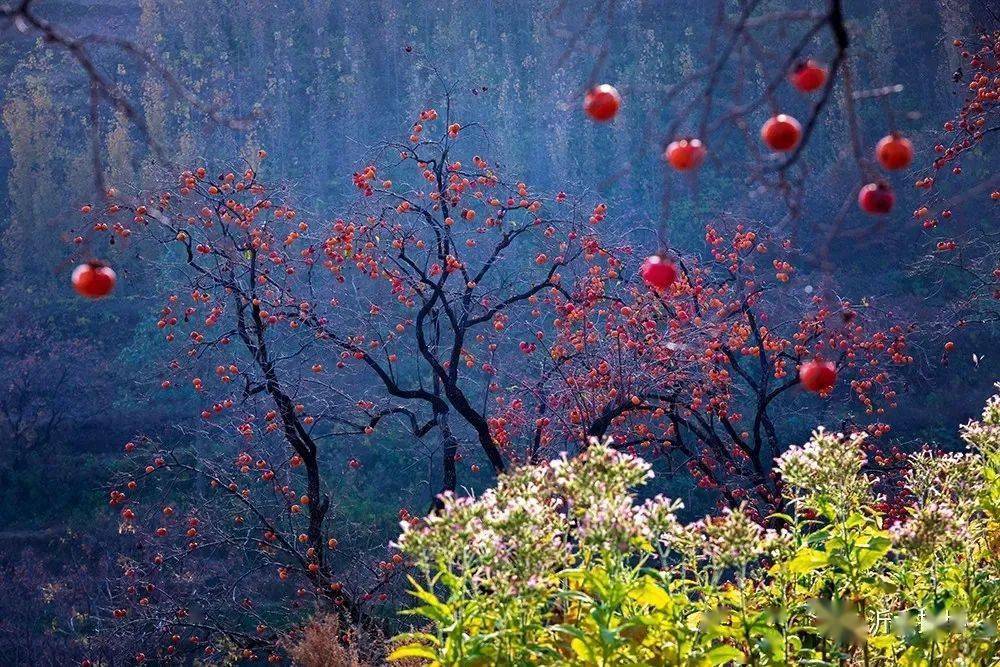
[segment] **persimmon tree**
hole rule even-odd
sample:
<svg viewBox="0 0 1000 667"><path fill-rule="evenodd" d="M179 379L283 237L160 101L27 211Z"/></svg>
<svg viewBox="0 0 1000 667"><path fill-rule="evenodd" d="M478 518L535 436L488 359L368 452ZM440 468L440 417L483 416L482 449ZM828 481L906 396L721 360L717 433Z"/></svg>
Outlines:
<svg viewBox="0 0 1000 667"><path fill-rule="evenodd" d="M836 294L838 244L879 240L898 196L887 177L910 166L914 153L912 143L896 129L890 98L904 89L892 81L874 81L869 88L857 82L858 29L840 0L824 0L793 9L774 8L760 2L712 3L703 8L710 38L692 48L695 64L668 86L651 90L645 82L604 73L617 48L615 26L630 9L613 2L594 2L586 12L570 12L564 2L553 12L556 36L565 38L564 60L575 58L592 63L589 79L581 84L584 110L595 121L606 122L632 101L655 101L656 113L647 113L643 134L662 147L666 176L662 187L664 205L656 233L657 254L669 262L671 201L681 192L700 190L696 172L739 165L753 193L783 202L776 224L748 226L723 243L738 247L745 232L762 237L765 248L780 247L776 236L804 236L799 247L773 260L777 280L786 280L793 265L820 286L813 297L762 287L760 270L746 277L742 259L719 274L688 260L679 285L695 290L688 304L665 303L666 316L651 317L643 307L617 295L594 309L606 318L615 300L650 331L640 330L619 347L620 325L595 324L575 301L563 321L580 320L566 348L577 362L584 348L599 346L606 328L615 331L601 365L583 363L582 372L570 376L575 387L598 386L592 405L576 406L574 430L588 423L585 412L606 413L595 432L604 432L610 421L630 422L635 413L658 414L675 447L687 439L713 445L716 453L688 451L689 464L704 486L720 486L730 502L753 488L764 501L780 498L778 488L768 488L766 466L781 441L770 413L775 409L787 414L783 398L818 366L826 374L847 374L865 410L877 415L876 394L893 404L896 394L884 365L909 363L905 327L894 323L888 314L874 313L867 298L856 304ZM857 174L857 187L845 189L839 210L805 226L792 223L804 217L813 140L827 116L845 128L829 160L848 163ZM622 351L647 356L645 342L664 336L655 328L673 316L673 308L685 322L698 318L692 333L675 321L674 340L650 358L666 358L688 377L682 388L646 399L639 390L652 377L671 378L664 363L620 374ZM885 116L876 144L866 147L861 106L879 100ZM624 442L657 443L664 436L645 431L650 421L643 415L638 439L632 432ZM601 375L627 378L625 399L611 393ZM734 489L706 474L712 469L734 479ZM719 234L710 226L708 239L717 262ZM972 95L984 100L982 74L976 74ZM698 368L696 355L682 352L690 347L705 352L706 367ZM628 162L607 178L616 179L632 171ZM605 297L604 281L589 289ZM869 428L882 434L888 427L878 422ZM694 341L680 340L680 332L693 334ZM725 264L733 250L721 251ZM551 377L565 381L560 370Z"/></svg>
<svg viewBox="0 0 1000 667"><path fill-rule="evenodd" d="M635 266L628 252L610 255L563 292L548 292L554 333L544 344L521 346L527 363L510 365L502 432L507 439L527 438L550 454L573 443L584 447L589 438L613 436L616 446L649 456L664 455L684 464L702 488L717 489L724 503L754 498L762 509L773 507L780 492L766 462L785 446L780 432L796 409L808 412L834 392L854 394L865 417L847 417L850 426L881 437L890 427L879 419L886 407L894 406L897 394L893 368L913 361L907 350L908 326L893 323L893 315L831 295L810 295L795 280L789 243L743 221L724 229L709 225L705 235L709 257L680 254L681 277L665 290L655 290L635 279ZM817 359L831 362L840 379L805 404L792 398L799 388L801 366Z"/></svg>
<svg viewBox="0 0 1000 667"><path fill-rule="evenodd" d="M266 600L289 600L281 615L291 618L312 608L338 610L356 624L367 621L367 603L384 599L400 563L370 523L338 517L338 479L361 467L362 455L347 455L376 432L437 440L442 460L439 491L457 489L461 440L477 445L496 472L504 469L512 457L495 435L492 420L496 369L516 346L512 337L535 333L539 296L576 280L584 257L599 251L594 228L603 218L603 206L586 208L565 195L543 196L502 178L496 166L476 155L456 157L459 138L480 130L442 118L430 139L437 111L425 109L407 142L386 144L353 179L364 196L347 213L330 221L288 205L284 188L267 185L258 178L264 151L238 169L211 176L206 166L184 171L171 186L153 194L81 207L89 238L110 236L160 268L167 286L155 324L166 347L153 387L165 397L180 392L200 406L199 424L179 427L181 438L138 436L124 448L133 469L117 479L109 500L121 515L121 532L137 542L120 560L124 578L110 596L115 637L160 656L198 651L262 657L272 651L278 636Z"/></svg>
<svg viewBox="0 0 1000 667"><path fill-rule="evenodd" d="M310 309L307 323L339 356L338 367L361 378L355 386L368 387L362 403L374 415L369 430L381 414L406 413L418 434L433 429L440 435L443 465L441 491L455 491L458 478L456 463L462 456L458 443L465 438L476 444L494 471L501 472L513 457L497 430L495 397L501 390L495 376L514 357L520 339L539 336L543 318L539 304L549 292L570 294L561 286L585 268L589 257L601 250L595 227L603 218L603 205L588 207L562 193L548 196L531 191L525 183L507 181L496 165L458 145L461 136L483 132L476 124L462 125L429 109L421 113L407 142L385 144L383 160L355 173L355 184L364 195L364 206L346 220L335 223L333 234L323 239L324 264L345 287L325 310Z"/></svg>
<svg viewBox="0 0 1000 667"><path fill-rule="evenodd" d="M315 336L284 312L291 306L308 312L308 295L298 292L313 263L309 253L297 254L291 242L308 227L296 210L271 200L281 193L258 182L256 164L239 172L226 172L211 178L203 167L182 173L173 188L132 203L114 201L105 207L84 207L95 232L142 244L143 252L159 256L176 290L166 294L156 322L171 355L159 373L159 391L191 391L201 405L201 427L184 429L184 436L218 448L207 454L139 437L124 448L137 468L118 481L109 498L122 515L122 531L136 536L141 546L136 556L123 557L124 584L111 596L120 634L134 628L134 636L163 635L157 651L169 653L203 643L206 654L234 645L248 658L260 647L273 647L278 635L267 620L272 613L257 606L265 599L283 599L282 594L260 596L263 578L290 588L293 607L310 602L337 609L358 622L362 603L384 586L394 565L388 555L372 570L338 558L334 552L349 528L330 526L334 503L320 463L324 439L361 432L351 417L363 413L323 381ZM365 526L349 532L357 555L369 548ZM347 586L343 579L347 572L368 574Z"/></svg>

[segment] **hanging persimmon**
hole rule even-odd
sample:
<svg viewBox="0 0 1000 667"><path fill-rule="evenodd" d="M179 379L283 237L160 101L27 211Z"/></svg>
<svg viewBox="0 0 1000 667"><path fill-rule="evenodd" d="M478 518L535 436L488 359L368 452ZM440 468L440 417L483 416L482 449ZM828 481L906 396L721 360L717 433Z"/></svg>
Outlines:
<svg viewBox="0 0 1000 667"><path fill-rule="evenodd" d="M664 290L674 283L677 277L677 269L671 262L659 255L651 255L644 261L640 271L642 279L650 287L657 290Z"/></svg>
<svg viewBox="0 0 1000 667"><path fill-rule="evenodd" d="M827 71L825 67L815 60L811 59L806 59L797 63L789 74L789 81L795 88L801 92L811 92L816 90L823 86L827 78Z"/></svg>
<svg viewBox="0 0 1000 667"><path fill-rule="evenodd" d="M881 215L888 214L894 205L895 197L893 192L889 185L884 182L880 181L876 183L869 183L862 187L858 196L858 202L860 207L864 212L875 215Z"/></svg>
<svg viewBox="0 0 1000 667"><path fill-rule="evenodd" d="M682 172L697 169L702 163L708 151L699 139L693 138L676 140L670 143L665 152L665 157L669 164L675 169Z"/></svg>
<svg viewBox="0 0 1000 667"><path fill-rule="evenodd" d="M621 105L621 99L617 90L609 84L600 84L590 89L587 93L584 100L584 111L593 119L600 122L609 121L617 115Z"/></svg>
<svg viewBox="0 0 1000 667"><path fill-rule="evenodd" d="M772 151L781 152L790 151L796 147L801 139L802 129L800 123L794 118L785 114L778 114L765 121L760 131L762 140Z"/></svg>
<svg viewBox="0 0 1000 667"><path fill-rule="evenodd" d="M116 283L116 275L113 269L101 262L93 260L79 265L73 271L71 281L74 288L79 294L85 297L95 299L105 297L113 290Z"/></svg>
<svg viewBox="0 0 1000 667"><path fill-rule="evenodd" d="M799 370L799 379L805 389L812 392L821 393L829 391L835 385L837 377L836 368L833 362L814 359L802 365Z"/></svg>
<svg viewBox="0 0 1000 667"><path fill-rule="evenodd" d="M902 170L911 164L913 157L913 147L911 142L896 131L880 139L876 146L875 155L879 163L887 170Z"/></svg>

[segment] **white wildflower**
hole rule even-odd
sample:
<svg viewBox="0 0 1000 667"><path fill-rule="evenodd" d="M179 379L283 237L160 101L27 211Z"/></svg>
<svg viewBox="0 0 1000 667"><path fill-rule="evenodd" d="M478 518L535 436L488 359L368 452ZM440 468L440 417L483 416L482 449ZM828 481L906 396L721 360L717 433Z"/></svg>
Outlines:
<svg viewBox="0 0 1000 667"><path fill-rule="evenodd" d="M811 504L827 502L842 512L855 509L870 499L871 481L861 470L867 459L862 447L864 434L847 435L827 433L823 428L818 428L804 446L792 446L776 460L776 467L792 492L791 498L804 500Z"/></svg>

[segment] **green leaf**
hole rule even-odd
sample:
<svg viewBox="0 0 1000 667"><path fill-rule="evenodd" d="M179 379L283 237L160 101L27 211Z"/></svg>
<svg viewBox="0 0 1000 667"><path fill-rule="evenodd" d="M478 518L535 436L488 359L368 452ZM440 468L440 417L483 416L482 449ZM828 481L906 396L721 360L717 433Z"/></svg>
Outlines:
<svg viewBox="0 0 1000 667"><path fill-rule="evenodd" d="M744 664L746 660L745 654L734 647L728 645L722 644L708 651L705 656L710 665L717 666L728 662L732 662L738 664Z"/></svg>
<svg viewBox="0 0 1000 667"><path fill-rule="evenodd" d="M887 537L878 535L871 538L866 546L862 547L858 558L859 567L863 571L869 569L883 558L888 552L891 546L891 540Z"/></svg>
<svg viewBox="0 0 1000 667"><path fill-rule="evenodd" d="M755 623L753 628L754 634L759 636L757 643L758 648L771 657L783 656L784 652L783 645L783 637L780 631L772 625L768 625L763 623Z"/></svg>
<svg viewBox="0 0 1000 667"><path fill-rule="evenodd" d="M593 598L585 593L578 591L561 591L556 595L561 599L575 601L588 606L593 603Z"/></svg>
<svg viewBox="0 0 1000 667"><path fill-rule="evenodd" d="M439 624L444 625L448 625L451 621L451 617L442 613L440 609L431 605L422 605L403 610L399 613L410 615L415 615L422 616Z"/></svg>
<svg viewBox="0 0 1000 667"><path fill-rule="evenodd" d="M869 637L867 641L869 645L876 649L883 650L891 648L899 642L898 638L892 635L877 635Z"/></svg>
<svg viewBox="0 0 1000 667"><path fill-rule="evenodd" d="M556 632L568 635L581 640L585 638L584 632L579 627L563 624L552 626L552 630Z"/></svg>
<svg viewBox="0 0 1000 667"><path fill-rule="evenodd" d="M831 534L829 528L823 528L811 533L806 537L806 541L811 545L821 545L829 539Z"/></svg>
<svg viewBox="0 0 1000 667"><path fill-rule="evenodd" d="M410 610L411 613L419 614L443 624L449 622L453 613L449 606L438 599L434 593L421 587L418 582L411 577L407 577L413 588L409 593L427 604Z"/></svg>

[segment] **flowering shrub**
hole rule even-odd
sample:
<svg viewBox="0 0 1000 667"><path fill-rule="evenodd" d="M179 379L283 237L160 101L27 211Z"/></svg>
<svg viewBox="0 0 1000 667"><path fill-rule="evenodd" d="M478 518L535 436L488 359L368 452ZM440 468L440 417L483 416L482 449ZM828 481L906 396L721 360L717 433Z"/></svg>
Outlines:
<svg viewBox="0 0 1000 667"><path fill-rule="evenodd" d="M676 517L681 504L659 496L639 503L633 490L652 477L649 464L596 441L581 455L515 471L477 499L445 496L441 513L404 523L399 545L423 580L410 579L419 604L408 611L430 622L424 631L401 634L391 660L422 659L432 664L463 665L581 664L586 665L846 665L981 665L1000 655L997 621L1000 610L1000 395L989 400L982 418L961 428L968 453L943 455L913 454L905 482L914 501L904 520L890 526L867 473L862 436L845 436L817 430L806 446L789 448L774 464L783 477L787 513L772 515L764 527L753 521L742 506L684 526Z"/></svg>

